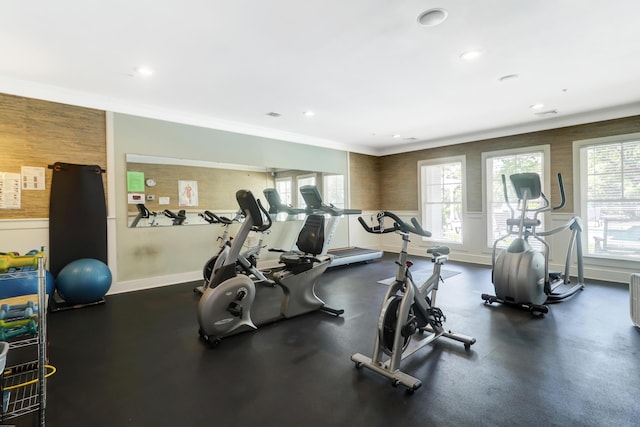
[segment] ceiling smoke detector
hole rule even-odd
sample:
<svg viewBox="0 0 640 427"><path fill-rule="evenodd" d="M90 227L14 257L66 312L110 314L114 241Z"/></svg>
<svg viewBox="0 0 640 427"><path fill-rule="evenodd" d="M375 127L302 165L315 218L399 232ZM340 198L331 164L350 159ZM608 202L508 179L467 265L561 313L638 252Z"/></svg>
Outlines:
<svg viewBox="0 0 640 427"><path fill-rule="evenodd" d="M423 26L430 27L436 26L440 24L446 20L448 13L445 9L438 8L434 8L426 11L419 15L417 19L418 23Z"/></svg>

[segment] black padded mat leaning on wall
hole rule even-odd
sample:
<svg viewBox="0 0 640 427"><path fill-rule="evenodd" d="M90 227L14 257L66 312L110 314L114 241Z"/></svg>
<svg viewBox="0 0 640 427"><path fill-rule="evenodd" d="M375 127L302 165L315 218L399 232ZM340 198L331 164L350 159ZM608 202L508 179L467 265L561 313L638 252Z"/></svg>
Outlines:
<svg viewBox="0 0 640 427"><path fill-rule="evenodd" d="M94 165L81 165L57 162L48 167L53 170L52 178L49 213L49 269L55 278L62 268L72 261L83 258L95 258L107 264L107 217L105 197L102 175L105 171L100 166Z"/></svg>

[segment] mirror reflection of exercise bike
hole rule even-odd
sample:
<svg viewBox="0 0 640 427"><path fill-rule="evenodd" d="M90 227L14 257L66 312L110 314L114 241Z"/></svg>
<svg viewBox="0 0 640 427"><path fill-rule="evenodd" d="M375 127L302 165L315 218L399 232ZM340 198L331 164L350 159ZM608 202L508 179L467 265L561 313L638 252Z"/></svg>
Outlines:
<svg viewBox="0 0 640 427"><path fill-rule="evenodd" d="M261 325L319 310L338 316L345 311L329 308L314 292L316 281L329 265L332 256L320 255L324 242L324 217L319 215L309 215L298 237L297 244L300 251L281 254L280 261L284 266L273 270L269 276L282 290L279 315L269 319L253 321L252 314L256 293L254 281L246 275L237 273L236 263L244 243L251 229L263 227L269 214L249 190L239 190L235 195L245 218L236 236L233 240L223 266L214 273L198 304L199 336L210 345L217 345L223 337L257 329L257 325ZM277 288L263 288L267 291L277 291Z"/></svg>
<svg viewBox="0 0 640 427"><path fill-rule="evenodd" d="M539 175L535 173L522 173L509 176L518 199L518 218L509 201L505 176L501 175L505 201L512 214L507 221L507 234L494 241L492 261L493 268L492 277L496 295L482 294L482 299L489 304L496 302L519 307L534 313L548 313L548 307L543 304L559 302L571 297L584 288L583 264L581 234L583 227L581 219L575 215L566 224L548 231L537 231L541 224L539 216L547 212L560 209L564 206L566 199L561 173L557 175L561 198L559 205L552 207L548 198L541 189L541 183ZM549 245L544 238L566 230L571 230L566 257L564 273L549 271ZM571 285L570 272L574 247L576 251L577 267L577 282ZM508 248L496 256L499 242L513 235L517 236L510 244ZM531 236L542 245L543 251L539 252L528 243ZM532 207L530 202L540 198L541 203L540 207Z"/></svg>
<svg viewBox="0 0 640 427"><path fill-rule="evenodd" d="M179 210L177 214L171 210L165 209L163 212L164 215L172 220L172 225L182 225L185 223L186 219L186 211L184 210Z"/></svg>
<svg viewBox="0 0 640 427"><path fill-rule="evenodd" d="M194 292L200 295L204 293L215 271L222 267L230 251L233 239L229 234L229 228L232 223L242 221L243 217L242 213L238 212L234 218L230 219L226 217L217 215L209 211L206 211L201 214L204 219L211 224L222 224L224 228L223 235L218 237L220 243L218 252L207 260L203 268L203 284L194 288ZM246 250L239 254L236 263L237 271L250 277L257 283L261 282L270 286L275 286L275 283L265 275L265 273L257 268L257 264L263 244L264 238L270 231L272 223L270 219L259 227L253 227L251 231L256 233L259 237L257 243L249 246Z"/></svg>
<svg viewBox="0 0 640 427"><path fill-rule="evenodd" d="M137 203L136 206L138 210L138 213L131 224L130 227L134 228L137 227L141 219L151 219L148 225L151 227L159 225L156 220L158 213L149 211L143 203Z"/></svg>
<svg viewBox="0 0 640 427"><path fill-rule="evenodd" d="M436 306L436 295L439 283L442 279L440 275L442 265L448 260L449 247L439 246L428 249L427 253L431 255L434 266L431 276L422 284L414 283L410 270L412 263L406 259L410 234L427 237L432 236L430 232L424 230L415 218L410 219L413 225L407 224L391 212L384 211L377 214L378 226L369 227L362 218L357 218L365 230L371 233L386 233L395 232L402 237L402 248L399 254L395 281L389 287L385 295L379 317L372 356L370 357L357 353L350 357L358 369L365 367L391 380L391 384L395 387L401 384L411 393L423 385L420 380L400 371L401 362L428 344L441 337L448 338L463 343L466 351L476 342L475 338L445 330L443 326L446 319L441 309ZM384 217L393 220L393 226L385 228ZM414 337L415 344L409 345Z"/></svg>

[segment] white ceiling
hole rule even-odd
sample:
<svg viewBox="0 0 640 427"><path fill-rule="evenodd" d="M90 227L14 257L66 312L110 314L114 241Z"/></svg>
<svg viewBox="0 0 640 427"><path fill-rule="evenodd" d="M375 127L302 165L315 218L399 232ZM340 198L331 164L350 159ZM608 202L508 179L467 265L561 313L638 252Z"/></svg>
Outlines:
<svg viewBox="0 0 640 427"><path fill-rule="evenodd" d="M4 1L0 2L0 92L210 127L371 154L386 154L478 139L640 114L640 0L481 0L180 0L62 0ZM420 26L416 20L421 12L435 7L447 9L449 18L437 27ZM546 104L542 111L557 110L556 116L539 117L529 107L537 102ZM476 61L464 62L459 55L470 49L485 51ZM146 78L135 75L135 68L145 65L156 71ZM499 82L499 77L517 73L520 78ZM302 115L307 109L317 113L312 118ZM281 113L280 117L267 116L269 112Z"/></svg>

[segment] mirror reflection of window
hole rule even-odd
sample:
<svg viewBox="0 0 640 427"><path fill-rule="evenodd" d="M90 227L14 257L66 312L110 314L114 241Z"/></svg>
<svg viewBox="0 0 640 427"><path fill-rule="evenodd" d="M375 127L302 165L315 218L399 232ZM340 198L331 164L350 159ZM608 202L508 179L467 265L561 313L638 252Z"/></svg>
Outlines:
<svg viewBox="0 0 640 427"><path fill-rule="evenodd" d="M323 199L326 203L331 204L338 208L345 209L344 175L339 175L335 174L327 175L323 175L323 188L324 190Z"/></svg>
<svg viewBox="0 0 640 427"><path fill-rule="evenodd" d="M292 196L292 177L287 177L285 178L275 178L275 187L277 191L280 196L281 201L286 205L293 205Z"/></svg>
<svg viewBox="0 0 640 427"><path fill-rule="evenodd" d="M305 185L316 185L316 174L310 174L308 175L300 175L296 177L297 184L297 188L296 195L300 195L300 188ZM303 197L298 197L297 206L299 208L306 208L305 203Z"/></svg>

